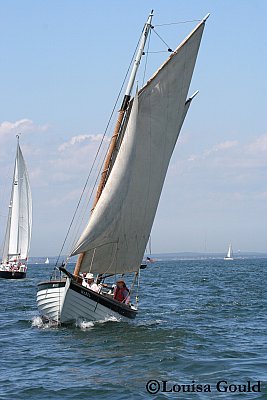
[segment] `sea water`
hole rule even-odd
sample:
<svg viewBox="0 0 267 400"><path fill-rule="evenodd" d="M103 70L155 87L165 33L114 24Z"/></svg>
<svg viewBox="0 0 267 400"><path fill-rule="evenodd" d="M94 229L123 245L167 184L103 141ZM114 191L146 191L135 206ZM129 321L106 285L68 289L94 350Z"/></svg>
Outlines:
<svg viewBox="0 0 267 400"><path fill-rule="evenodd" d="M0 280L1 296L1 321L0 342L1 356L0 379L0 399L39 399L150 399L239 399L267 399L266 292L267 258L226 261L219 259L160 261L148 265L146 269L141 271L141 280L139 312L137 319L128 323L115 318L97 323L81 320L70 327L58 327L54 324L44 325L38 315L36 304L36 290L38 282L49 278L53 265L29 265L27 278L23 280Z"/></svg>

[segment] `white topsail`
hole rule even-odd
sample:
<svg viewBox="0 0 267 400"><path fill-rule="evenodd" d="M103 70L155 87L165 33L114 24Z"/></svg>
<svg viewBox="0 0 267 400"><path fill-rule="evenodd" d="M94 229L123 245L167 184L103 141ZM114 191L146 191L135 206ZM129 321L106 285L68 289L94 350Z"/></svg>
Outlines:
<svg viewBox="0 0 267 400"><path fill-rule="evenodd" d="M13 179L7 226L5 238L2 262L4 263L17 260L26 260L28 256L31 238L32 220L32 200L28 174L26 166L20 147L18 142Z"/></svg>
<svg viewBox="0 0 267 400"><path fill-rule="evenodd" d="M99 200L92 214L88 224L74 248L71 255L75 255L84 252L80 270L101 273L123 273L138 270L140 266L152 226L169 163L185 117L191 101L186 102L188 92L205 23L204 19L174 52L134 98L131 112L123 140L113 167Z"/></svg>

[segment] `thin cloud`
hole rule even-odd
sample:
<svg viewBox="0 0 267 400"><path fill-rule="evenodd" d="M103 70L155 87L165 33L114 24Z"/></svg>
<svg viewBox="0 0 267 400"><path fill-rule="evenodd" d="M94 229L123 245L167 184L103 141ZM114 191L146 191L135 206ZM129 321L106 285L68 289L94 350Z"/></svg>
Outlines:
<svg viewBox="0 0 267 400"><path fill-rule="evenodd" d="M66 149L71 147L77 144L79 144L85 141L95 142L99 142L101 141L103 136L102 134L90 135L84 135L86 134L82 135L73 136L69 141L65 142L58 147L58 150L61 152L66 150ZM105 141L107 140L106 138Z"/></svg>
<svg viewBox="0 0 267 400"><path fill-rule="evenodd" d="M253 142L249 144L246 148L246 149L249 153L259 155L257 154L263 152L266 153L267 149L267 134L259 136L254 142Z"/></svg>
<svg viewBox="0 0 267 400"><path fill-rule="evenodd" d="M43 125L39 125L35 124L32 120L26 118L22 119L21 119L14 122L7 121L3 121L0 125L0 137L4 138L14 134L29 132L43 132L47 130L48 129L48 125L47 124Z"/></svg>
<svg viewBox="0 0 267 400"><path fill-rule="evenodd" d="M229 173L230 169L234 174L236 179L250 179L255 173L255 169L264 171L267 164L266 154L267 148L267 134L263 135L257 136L249 143L243 143L237 140L229 140L217 143L211 147L198 152L186 154L187 153L181 154L171 166L170 171L172 175L194 174L196 172L197 174L202 173L216 174L221 176ZM187 150L184 148L183 152Z"/></svg>
<svg viewBox="0 0 267 400"><path fill-rule="evenodd" d="M232 141L228 141L222 142L217 144L211 148L203 151L202 153L198 154L191 154L187 159L188 162L193 162L201 160L206 160L204 159L210 158L216 154L216 155L221 153L222 154L225 152L238 146L238 142L239 141L236 140Z"/></svg>
<svg viewBox="0 0 267 400"><path fill-rule="evenodd" d="M248 144L243 144L235 140L222 142L215 145L209 149L207 149L198 154L192 154L187 157L186 161L189 163L204 161L211 162L216 162L217 165L222 165L230 167L240 167L242 168L247 167L249 168L254 167L258 167L266 164L267 139L267 135L263 135L258 137L253 141Z"/></svg>
<svg viewBox="0 0 267 400"><path fill-rule="evenodd" d="M210 149L207 150L203 153L201 158L206 158L216 153L226 151L235 147L238 145L238 141L236 140L232 141L228 141L222 142L214 146Z"/></svg>

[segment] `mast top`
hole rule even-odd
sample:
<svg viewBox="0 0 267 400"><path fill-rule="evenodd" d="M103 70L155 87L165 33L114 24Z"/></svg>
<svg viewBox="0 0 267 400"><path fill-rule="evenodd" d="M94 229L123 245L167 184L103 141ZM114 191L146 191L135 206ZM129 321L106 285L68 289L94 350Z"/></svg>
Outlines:
<svg viewBox="0 0 267 400"><path fill-rule="evenodd" d="M129 100L134 83L137 71L142 57L146 41L148 36L149 30L150 30L152 25L151 25L153 14L153 10L151 10L146 23L145 23L141 37L138 50L136 54L136 56L131 74L128 83L125 93L125 97L126 95Z"/></svg>
<svg viewBox="0 0 267 400"><path fill-rule="evenodd" d="M209 18L210 14L209 12L203 19L202 22L207 22L205 21Z"/></svg>

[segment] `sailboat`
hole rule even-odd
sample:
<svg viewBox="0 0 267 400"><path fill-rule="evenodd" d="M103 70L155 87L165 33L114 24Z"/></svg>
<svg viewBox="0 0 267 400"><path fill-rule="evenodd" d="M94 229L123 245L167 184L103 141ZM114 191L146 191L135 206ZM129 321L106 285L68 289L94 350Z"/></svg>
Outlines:
<svg viewBox="0 0 267 400"><path fill-rule="evenodd" d="M50 263L49 258L46 258L45 263L45 264L49 264Z"/></svg>
<svg viewBox="0 0 267 400"><path fill-rule="evenodd" d="M28 174L26 166L19 143L19 137L17 134L17 147L14 171L8 217L3 249L2 261L0 265L0 278L11 279L21 279L26 277L27 265L29 251L31 238L32 224L32 200Z"/></svg>
<svg viewBox="0 0 267 400"><path fill-rule="evenodd" d="M233 254L232 245L230 242L227 254L224 258L224 260L233 260Z"/></svg>
<svg viewBox="0 0 267 400"><path fill-rule="evenodd" d="M142 88L131 97L137 71L144 51L146 40L152 28L152 11L144 26L133 66L106 157L89 220L87 225L71 251L69 258L79 255L73 274L66 269L67 264L58 268L61 273L59 277L38 284L37 305L43 320L55 321L60 324L74 323L81 318L88 321L97 321L112 317L124 320L134 319L138 312L138 293L134 291L140 280L140 267L152 227L160 196L170 160L183 123L192 100L197 93L187 98L192 76L207 16L201 21L189 35L173 52ZM102 283L112 275L116 283L117 276L133 281L128 291L131 301L117 300L111 290L107 291ZM99 291L94 291L84 285L82 275L96 274L99 285ZM136 293L135 302L131 302L133 293Z"/></svg>

